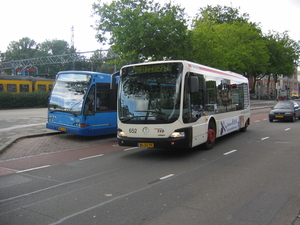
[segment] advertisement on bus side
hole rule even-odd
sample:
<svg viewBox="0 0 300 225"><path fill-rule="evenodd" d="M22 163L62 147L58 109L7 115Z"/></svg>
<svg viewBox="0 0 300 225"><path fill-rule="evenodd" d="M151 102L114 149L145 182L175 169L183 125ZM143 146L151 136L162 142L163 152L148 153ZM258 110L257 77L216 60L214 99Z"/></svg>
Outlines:
<svg viewBox="0 0 300 225"><path fill-rule="evenodd" d="M238 117L233 117L222 120L219 121L219 132L220 136L222 136L224 135L240 129L243 124L244 118L243 116L236 116Z"/></svg>

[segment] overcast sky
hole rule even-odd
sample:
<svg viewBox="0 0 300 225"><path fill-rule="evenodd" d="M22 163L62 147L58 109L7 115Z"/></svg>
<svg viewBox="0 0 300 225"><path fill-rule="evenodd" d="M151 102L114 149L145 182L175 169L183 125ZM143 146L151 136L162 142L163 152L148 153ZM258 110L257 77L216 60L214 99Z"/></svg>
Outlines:
<svg viewBox="0 0 300 225"><path fill-rule="evenodd" d="M74 40L75 48L80 52L92 51L98 49L107 49L108 47L103 46L95 40L96 31L91 28L97 18L91 17L92 13L92 4L98 0L84 0L80 1L68 0L53 0L49 1L37 0L8 0L0 2L0 19L1 23L0 44L0 51L5 52L8 46L11 41L17 41L24 37L28 37L34 40L38 43L44 42L46 39L51 40L55 39L68 41L71 44L71 27L74 26ZM182 8L185 8L186 13L191 17L195 16L199 8L209 5L215 6L218 4L222 6L231 6L235 8L240 7L240 13L248 13L250 16L250 21L260 23L265 33L269 30L274 30L280 32L288 31L291 38L296 41L300 40L300 28L299 24L300 6L300 0L280 0L278 1L270 0L183 0L173 0L176 4L180 4ZM166 0L160 0L162 4ZM109 0L102 0L106 2Z"/></svg>

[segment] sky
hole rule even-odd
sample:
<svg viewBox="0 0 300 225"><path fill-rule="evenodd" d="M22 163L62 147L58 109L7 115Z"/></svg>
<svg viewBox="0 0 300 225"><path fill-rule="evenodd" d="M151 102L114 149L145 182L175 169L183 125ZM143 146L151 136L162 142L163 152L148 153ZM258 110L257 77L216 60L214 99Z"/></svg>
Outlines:
<svg viewBox="0 0 300 225"><path fill-rule="evenodd" d="M9 0L0 2L0 22L1 26L0 39L0 52L5 52L10 42L19 40L24 37L28 37L34 40L38 43L42 43L46 40L64 40L71 44L72 33L71 28L74 27L74 45L78 52L82 52L93 51L99 49L105 50L109 48L97 42L95 37L96 31L90 26L95 25L96 17L92 17L92 4L99 0L53 0L49 1L41 0ZM225 6L230 6L234 8L239 8L240 13L248 13L252 22L260 23L264 33L273 30L281 33L288 30L290 38L296 41L300 41L300 29L298 16L300 15L300 0L250 0L172 0L170 1L181 6L190 17L194 17L200 7L205 7L208 5L214 6L218 5ZM154 0L162 3L167 2L164 0ZM111 0L101 0L108 3Z"/></svg>

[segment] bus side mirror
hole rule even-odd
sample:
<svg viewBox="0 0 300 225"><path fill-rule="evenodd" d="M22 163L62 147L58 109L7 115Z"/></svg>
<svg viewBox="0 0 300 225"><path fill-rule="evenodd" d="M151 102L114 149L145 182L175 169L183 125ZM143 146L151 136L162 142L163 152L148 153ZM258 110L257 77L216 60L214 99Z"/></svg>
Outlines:
<svg viewBox="0 0 300 225"><path fill-rule="evenodd" d="M189 79L190 94L191 93L195 93L199 91L199 86L198 77L194 76L190 76Z"/></svg>

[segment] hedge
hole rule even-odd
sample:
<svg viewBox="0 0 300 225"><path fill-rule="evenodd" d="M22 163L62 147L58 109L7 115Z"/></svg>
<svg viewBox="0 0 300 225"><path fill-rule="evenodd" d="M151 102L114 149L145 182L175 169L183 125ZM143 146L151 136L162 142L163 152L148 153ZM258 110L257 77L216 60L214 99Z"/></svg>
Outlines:
<svg viewBox="0 0 300 225"><path fill-rule="evenodd" d="M0 95L0 109L6 109L27 108L38 108L47 107L48 103L49 93L42 92L24 93L13 93L1 92Z"/></svg>

